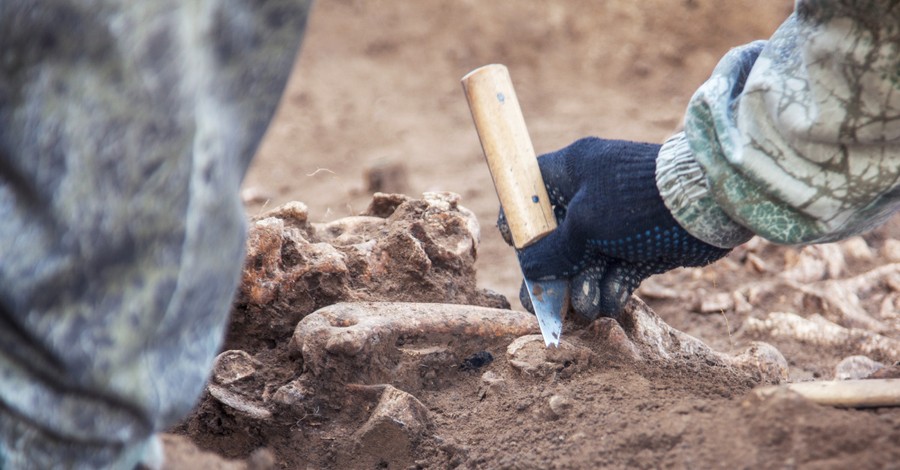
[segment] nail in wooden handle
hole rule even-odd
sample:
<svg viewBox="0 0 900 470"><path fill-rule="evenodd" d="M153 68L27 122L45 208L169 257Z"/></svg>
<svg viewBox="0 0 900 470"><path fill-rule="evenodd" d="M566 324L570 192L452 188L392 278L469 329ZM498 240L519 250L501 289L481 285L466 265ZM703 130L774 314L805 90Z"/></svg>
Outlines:
<svg viewBox="0 0 900 470"><path fill-rule="evenodd" d="M556 228L556 223L531 140L507 69L504 65L492 64L474 70L462 78L462 83L487 162L510 229L515 247L521 249L535 242Z"/></svg>

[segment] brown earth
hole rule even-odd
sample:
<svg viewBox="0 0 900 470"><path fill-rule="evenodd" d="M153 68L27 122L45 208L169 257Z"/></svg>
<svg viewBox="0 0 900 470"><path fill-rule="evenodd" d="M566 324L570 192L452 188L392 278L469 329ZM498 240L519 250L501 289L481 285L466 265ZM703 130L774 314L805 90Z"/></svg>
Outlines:
<svg viewBox="0 0 900 470"><path fill-rule="evenodd" d="M249 321L237 314L228 347L248 350L251 369L263 371L247 395L269 396L303 372L305 355L290 348L293 324L314 309L345 300L412 300L503 306L487 289L503 294L516 310L519 275L513 254L493 228L497 202L458 80L477 66L498 61L509 66L536 149L549 152L587 134L659 142L676 130L688 99L725 51L736 45L768 36L790 11L792 1L523 1L519 2L336 0L316 4L302 53L280 109L244 186L248 212L253 217L290 200L306 202L311 222L332 222L365 211L375 190L419 196L423 191L451 191L462 195L459 204L473 211L482 228L475 270L452 265L448 272L469 283L454 293L445 292L452 281L392 291L366 286L367 296L344 298L320 287L336 279L348 286L359 280L315 257L320 278L303 271L290 278L300 293L275 308L277 322ZM524 375L505 352L513 337L457 344L454 355L434 364L476 358L475 352L490 351L495 361L479 366L431 368L427 382L396 379L395 388L365 388L314 397L299 415L260 407L235 411L222 403L232 395L206 396L196 414L175 430L201 447L232 459L248 459L248 468L265 468L274 459L276 468L484 468L713 467L900 468L900 413L897 409L849 410L823 407L788 393L762 400L748 393L760 380L705 362L634 361L608 354L608 344L587 328L570 324L564 336L591 358L548 375ZM663 320L722 352L737 353L758 339L776 346L787 360L790 380L831 379L840 360L859 354L887 364L898 360L900 295L900 219L858 240L807 249L781 247L755 240L708 268L679 270L650 279L637 293ZM371 418L390 404L393 396L423 425L412 440ZM177 439L166 443L178 458L189 456Z"/></svg>

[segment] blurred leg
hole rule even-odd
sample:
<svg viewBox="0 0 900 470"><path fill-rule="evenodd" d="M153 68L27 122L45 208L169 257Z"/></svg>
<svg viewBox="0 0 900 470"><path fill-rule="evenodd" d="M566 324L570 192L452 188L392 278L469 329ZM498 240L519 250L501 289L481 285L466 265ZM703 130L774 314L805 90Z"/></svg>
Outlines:
<svg viewBox="0 0 900 470"><path fill-rule="evenodd" d="M169 426L189 412L203 388L211 363L221 344L231 302L243 261L244 217L238 194L240 183L280 97L304 30L309 1L183 1L136 2L56 0L0 2L0 339L0 468L129 468L141 461L146 450L156 448L154 433Z"/></svg>

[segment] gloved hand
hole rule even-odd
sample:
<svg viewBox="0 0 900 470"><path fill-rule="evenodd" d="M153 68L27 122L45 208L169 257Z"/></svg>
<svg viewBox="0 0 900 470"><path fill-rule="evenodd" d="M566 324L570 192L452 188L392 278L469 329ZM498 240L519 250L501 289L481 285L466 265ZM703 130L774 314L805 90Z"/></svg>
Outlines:
<svg viewBox="0 0 900 470"><path fill-rule="evenodd" d="M539 157L539 164L559 225L557 230L519 252L519 260L526 277L533 280L570 279L572 306L577 313L591 321L599 316L617 317L635 288L647 277L678 267L706 265L726 255L730 250L712 246L692 236L679 225L665 206L656 185L655 170L660 145L594 138L584 138L561 150ZM505 240L511 244L509 229L501 209L498 225ZM519 297L526 308L533 311L524 283Z"/></svg>

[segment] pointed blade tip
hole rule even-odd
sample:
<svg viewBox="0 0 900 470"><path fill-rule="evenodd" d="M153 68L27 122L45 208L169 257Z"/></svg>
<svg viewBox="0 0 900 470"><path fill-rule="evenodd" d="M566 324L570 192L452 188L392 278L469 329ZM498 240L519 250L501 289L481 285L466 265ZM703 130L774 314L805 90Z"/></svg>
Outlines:
<svg viewBox="0 0 900 470"><path fill-rule="evenodd" d="M533 281L526 278L525 281L546 347L559 347L562 330L562 316L568 304L568 282L564 280L544 281Z"/></svg>

